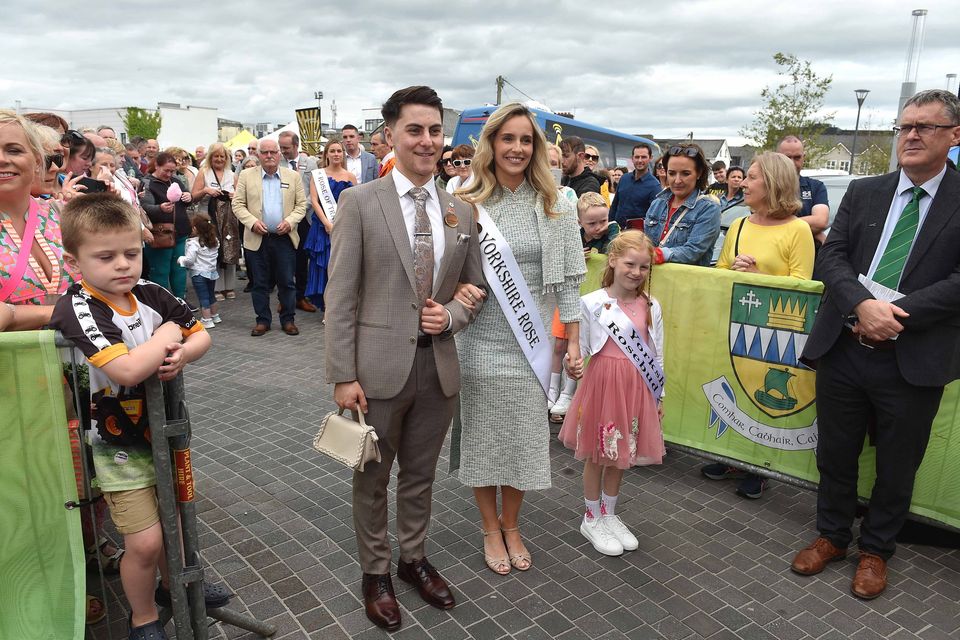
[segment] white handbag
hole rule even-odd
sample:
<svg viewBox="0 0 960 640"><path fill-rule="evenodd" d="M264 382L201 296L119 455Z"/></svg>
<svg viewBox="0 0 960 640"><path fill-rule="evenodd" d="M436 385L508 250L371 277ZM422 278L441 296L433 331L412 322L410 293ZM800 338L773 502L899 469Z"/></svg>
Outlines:
<svg viewBox="0 0 960 640"><path fill-rule="evenodd" d="M359 423L343 416L343 408L336 412L329 412L322 420L318 432L313 441L314 449L351 469L362 472L366 463L372 461L381 462L381 457L378 445L378 438L373 427L366 424L362 412L358 411Z"/></svg>

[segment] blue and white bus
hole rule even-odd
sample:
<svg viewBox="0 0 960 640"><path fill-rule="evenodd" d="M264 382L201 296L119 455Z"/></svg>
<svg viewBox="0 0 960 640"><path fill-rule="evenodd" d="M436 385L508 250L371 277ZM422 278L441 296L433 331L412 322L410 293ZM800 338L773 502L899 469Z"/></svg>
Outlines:
<svg viewBox="0 0 960 640"><path fill-rule="evenodd" d="M578 136L588 145L596 146L601 157L602 166L608 169L617 166L628 167L634 145L643 143L652 147L654 160L661 155L656 143L648 139L623 133L559 115L545 110L529 107L546 136L547 141L558 144L565 137ZM461 114L452 141L452 145L467 144L477 145L482 127L497 108L496 105L466 109Z"/></svg>

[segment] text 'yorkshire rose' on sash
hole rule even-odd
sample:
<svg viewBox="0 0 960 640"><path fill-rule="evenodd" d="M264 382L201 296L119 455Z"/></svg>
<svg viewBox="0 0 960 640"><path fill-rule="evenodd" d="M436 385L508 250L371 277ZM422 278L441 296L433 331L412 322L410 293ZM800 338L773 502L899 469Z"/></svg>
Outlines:
<svg viewBox="0 0 960 640"><path fill-rule="evenodd" d="M632 322L619 306L614 298L601 305L594 315L599 324L635 367L652 393L655 399L659 400L663 394L665 378L664 372L657 362L655 356L644 341L640 333Z"/></svg>
<svg viewBox="0 0 960 640"><path fill-rule="evenodd" d="M524 355L546 394L549 388L553 349L534 299L531 294L509 245L483 206L477 206L479 230L479 244L481 249L483 270L488 286L493 292Z"/></svg>
<svg viewBox="0 0 960 640"><path fill-rule="evenodd" d="M325 170L322 167L311 172L317 192L319 202L327 219L333 223L337 210L337 203L331 191Z"/></svg>

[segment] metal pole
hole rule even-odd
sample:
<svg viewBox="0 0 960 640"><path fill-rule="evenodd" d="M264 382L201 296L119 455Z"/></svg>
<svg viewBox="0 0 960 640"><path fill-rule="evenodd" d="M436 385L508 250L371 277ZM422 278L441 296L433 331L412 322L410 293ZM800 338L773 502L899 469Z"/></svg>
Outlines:
<svg viewBox="0 0 960 640"><path fill-rule="evenodd" d="M901 90L896 117L898 123L905 102L916 93L916 81L919 65L920 53L922 49L924 36L925 18L928 13L927 9L917 9L912 11L913 21L911 37L908 47L904 79ZM891 145L891 150L889 166L890 171L897 169L898 163L896 149L897 140L894 136Z"/></svg>
<svg viewBox="0 0 960 640"><path fill-rule="evenodd" d="M865 89L854 90L858 104L858 108L854 136L851 151L848 175L854 175L854 162L856 151L859 123L862 105L869 91Z"/></svg>

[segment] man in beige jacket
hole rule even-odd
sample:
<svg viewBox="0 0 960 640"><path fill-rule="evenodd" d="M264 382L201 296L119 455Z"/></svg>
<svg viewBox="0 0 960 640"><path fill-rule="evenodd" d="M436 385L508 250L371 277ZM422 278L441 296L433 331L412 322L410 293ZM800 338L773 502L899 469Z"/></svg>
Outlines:
<svg viewBox="0 0 960 640"><path fill-rule="evenodd" d="M296 306L296 289L295 285L296 251L300 241L297 231L298 224L306 213L306 199L302 181L298 173L280 165L279 145L275 140L264 139L258 144L261 166L248 168L239 174L233 201L233 210L240 223L245 226L243 243L246 261L253 267L253 281L252 300L257 323L251 332L251 336L261 336L270 330L272 318L269 299L271 283L276 282L281 307L279 312L282 329L289 335L298 335L299 331L294 322Z"/></svg>

